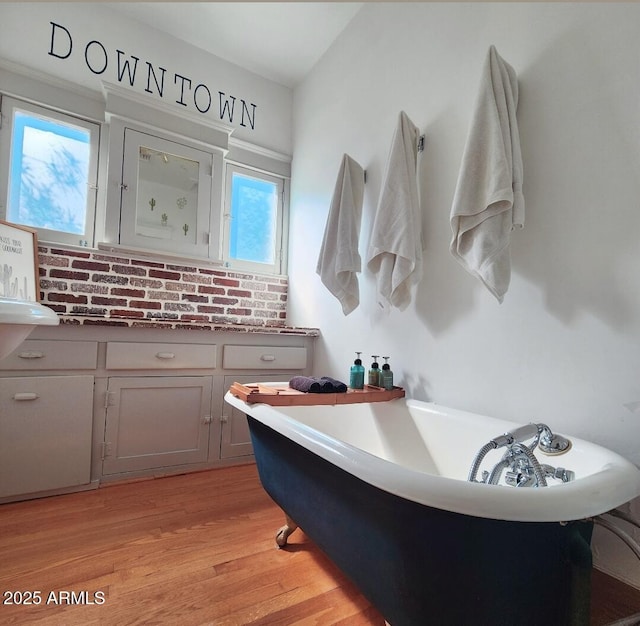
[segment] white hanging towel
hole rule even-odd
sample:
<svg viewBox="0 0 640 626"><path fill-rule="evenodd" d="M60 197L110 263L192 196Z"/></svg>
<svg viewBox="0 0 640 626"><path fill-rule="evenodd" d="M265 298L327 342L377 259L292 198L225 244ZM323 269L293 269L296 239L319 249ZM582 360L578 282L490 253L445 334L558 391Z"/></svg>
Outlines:
<svg viewBox="0 0 640 626"><path fill-rule="evenodd" d="M361 259L358 249L362 212L364 189L364 169L353 159L345 153L341 163L330 207L316 270L326 288L340 301L345 316L352 312L359 304L359 286L357 274L361 269Z"/></svg>
<svg viewBox="0 0 640 626"><path fill-rule="evenodd" d="M377 277L377 292L379 304L384 308L389 304L403 311L411 301L411 287L420 280L422 272L422 248L421 223L416 172L419 131L405 112L401 112L393 138L384 176L367 256L367 266Z"/></svg>
<svg viewBox="0 0 640 626"><path fill-rule="evenodd" d="M486 59L471 125L464 151L450 218L453 234L450 251L471 274L477 276L501 304L510 282L511 266L509 245L512 229L524 227L523 169L516 115L518 100L518 85L515 70L500 57L495 47L491 45Z"/></svg>

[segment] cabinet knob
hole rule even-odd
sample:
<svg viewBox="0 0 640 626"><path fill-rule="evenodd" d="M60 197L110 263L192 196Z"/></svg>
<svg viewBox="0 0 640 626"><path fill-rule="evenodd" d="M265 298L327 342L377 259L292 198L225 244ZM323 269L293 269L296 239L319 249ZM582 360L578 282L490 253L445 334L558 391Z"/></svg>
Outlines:
<svg viewBox="0 0 640 626"><path fill-rule="evenodd" d="M175 354L171 352L159 352L155 354L158 359L169 360L175 358Z"/></svg>
<svg viewBox="0 0 640 626"><path fill-rule="evenodd" d="M259 358L263 361L267 362L271 362L276 360L276 358L274 355L270 354L264 354Z"/></svg>
<svg viewBox="0 0 640 626"><path fill-rule="evenodd" d="M46 355L42 352L38 351L25 351L18 354L19 358L26 359L39 359L44 357Z"/></svg>
<svg viewBox="0 0 640 626"><path fill-rule="evenodd" d="M19 392L21 393L16 393L13 397L14 400L19 401L31 401L35 400L39 398L38 394L34 392Z"/></svg>

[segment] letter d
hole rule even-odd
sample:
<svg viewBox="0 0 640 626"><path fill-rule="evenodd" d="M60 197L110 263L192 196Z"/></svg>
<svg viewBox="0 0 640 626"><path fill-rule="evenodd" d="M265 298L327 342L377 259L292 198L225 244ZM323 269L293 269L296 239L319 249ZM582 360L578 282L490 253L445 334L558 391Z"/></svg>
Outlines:
<svg viewBox="0 0 640 626"><path fill-rule="evenodd" d="M72 49L72 38L70 32L64 27L53 22L49 22L52 26L51 37L51 45L48 54L56 57L61 59L65 59L69 57L71 53ZM68 51L64 54L59 54L54 51L54 41L56 34L56 29L60 29L66 33L68 40L67 42L68 46Z"/></svg>

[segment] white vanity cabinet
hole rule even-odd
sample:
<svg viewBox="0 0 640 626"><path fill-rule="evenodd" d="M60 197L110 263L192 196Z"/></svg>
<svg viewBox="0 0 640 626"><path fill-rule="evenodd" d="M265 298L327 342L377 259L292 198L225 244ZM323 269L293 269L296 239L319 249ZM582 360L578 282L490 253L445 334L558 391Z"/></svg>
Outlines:
<svg viewBox="0 0 640 626"><path fill-rule="evenodd" d="M213 376L189 376L189 372L196 370L215 370L217 363L217 346L208 344L163 343L153 342L107 342L105 365L108 375L108 382L105 394L106 421L102 446L102 475L106 476L166 468L187 467L192 464L204 463L208 460L212 419ZM127 370L130 375L111 375ZM147 375L140 375L141 369Z"/></svg>
<svg viewBox="0 0 640 626"><path fill-rule="evenodd" d="M0 361L0 501L36 493L46 494L90 485L91 480L91 459L94 387L94 372L97 362L97 343L89 341L67 342L27 340L11 355Z"/></svg>
<svg viewBox="0 0 640 626"><path fill-rule="evenodd" d="M315 336L264 333L181 329L114 327L99 325L63 326L37 329L16 351L0 362L0 502L15 500L97 487L101 483L195 471L217 466L254 461L246 416L224 402L224 394L233 382L286 381L296 375L310 374Z"/></svg>

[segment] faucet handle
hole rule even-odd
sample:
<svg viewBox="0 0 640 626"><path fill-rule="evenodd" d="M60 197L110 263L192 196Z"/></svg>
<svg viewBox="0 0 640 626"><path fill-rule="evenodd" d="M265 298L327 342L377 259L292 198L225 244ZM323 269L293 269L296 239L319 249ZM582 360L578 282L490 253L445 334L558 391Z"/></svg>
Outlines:
<svg viewBox="0 0 640 626"><path fill-rule="evenodd" d="M573 471L560 467L555 468L554 477L563 481L564 483L572 481L575 477L575 473Z"/></svg>
<svg viewBox="0 0 640 626"><path fill-rule="evenodd" d="M571 481L575 478L575 474L573 471L560 467L555 468L547 464L541 464L541 468L545 474L545 476L549 476L560 480L565 483Z"/></svg>
<svg viewBox="0 0 640 626"><path fill-rule="evenodd" d="M507 485L518 487L535 487L538 483L536 476L532 472L524 471L510 471L505 473L505 481Z"/></svg>

